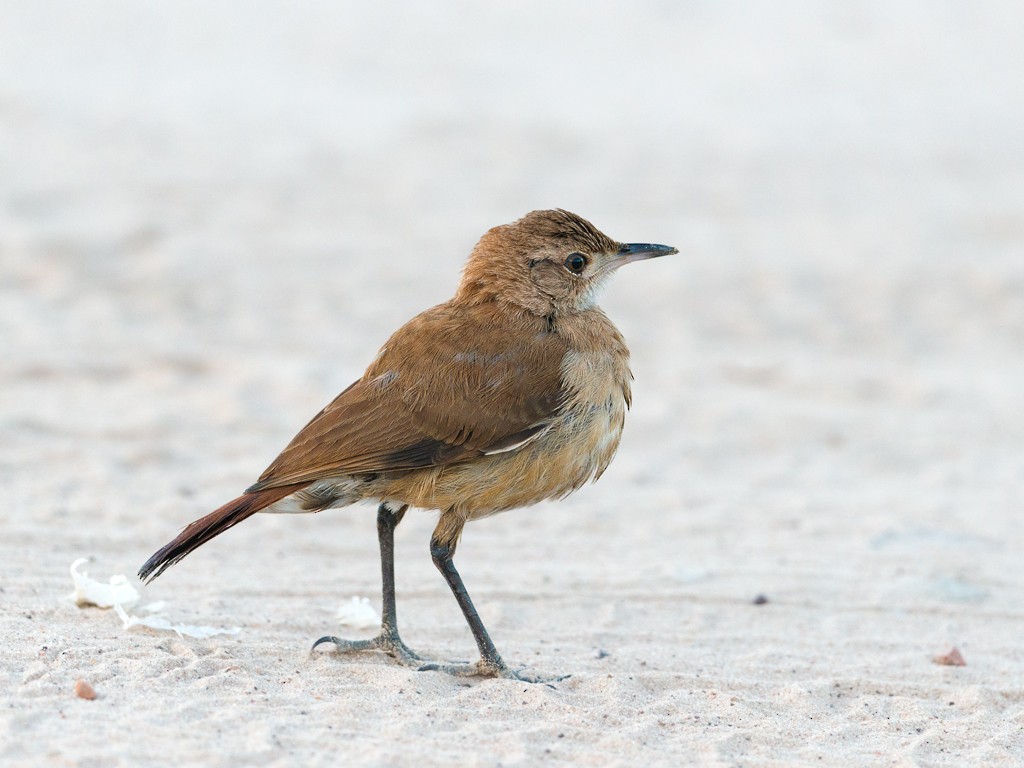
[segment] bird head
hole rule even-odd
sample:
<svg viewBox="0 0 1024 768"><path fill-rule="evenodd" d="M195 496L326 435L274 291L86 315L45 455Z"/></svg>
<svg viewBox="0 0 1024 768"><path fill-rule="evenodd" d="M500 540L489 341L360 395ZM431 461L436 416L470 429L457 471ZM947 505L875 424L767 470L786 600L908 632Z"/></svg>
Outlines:
<svg viewBox="0 0 1024 768"><path fill-rule="evenodd" d="M535 314L545 316L570 314L593 307L600 290L614 271L627 263L679 252L670 246L642 243L619 243L606 236L589 222L573 213L557 209L532 212L515 222L491 229L480 239L467 262L456 299L471 303L498 301L511 304Z"/></svg>

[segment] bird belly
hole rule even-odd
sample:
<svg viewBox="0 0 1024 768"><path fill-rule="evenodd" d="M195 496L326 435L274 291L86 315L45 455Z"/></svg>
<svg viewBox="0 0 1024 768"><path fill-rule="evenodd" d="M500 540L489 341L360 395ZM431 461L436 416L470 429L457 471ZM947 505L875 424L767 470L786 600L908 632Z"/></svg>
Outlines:
<svg viewBox="0 0 1024 768"><path fill-rule="evenodd" d="M465 520L477 519L510 509L565 496L601 474L610 462L618 445L624 420L625 405L620 401L617 407L610 401L597 406L569 408L537 438L518 450L481 457L464 463L409 472L400 477L393 477L381 494L382 498L392 499L418 507L452 512Z"/></svg>

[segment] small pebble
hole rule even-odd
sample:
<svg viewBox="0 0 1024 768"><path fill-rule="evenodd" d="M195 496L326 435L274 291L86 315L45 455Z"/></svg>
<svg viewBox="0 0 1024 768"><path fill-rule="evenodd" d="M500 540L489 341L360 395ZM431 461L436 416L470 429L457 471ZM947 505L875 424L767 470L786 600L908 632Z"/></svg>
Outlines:
<svg viewBox="0 0 1024 768"><path fill-rule="evenodd" d="M600 648L595 650L594 657L597 659L602 659L607 657L611 655L609 652L604 649Z"/></svg>
<svg viewBox="0 0 1024 768"><path fill-rule="evenodd" d="M933 662L939 665L950 666L966 666L966 662L960 651L955 646L948 652L937 656L933 658Z"/></svg>
<svg viewBox="0 0 1024 768"><path fill-rule="evenodd" d="M753 605L763 605L769 603L769 598L764 594L758 594L751 601Z"/></svg>
<svg viewBox="0 0 1024 768"><path fill-rule="evenodd" d="M80 698L87 700L94 700L97 695L93 687L87 682L84 680L80 679L76 681L74 688L75 694Z"/></svg>

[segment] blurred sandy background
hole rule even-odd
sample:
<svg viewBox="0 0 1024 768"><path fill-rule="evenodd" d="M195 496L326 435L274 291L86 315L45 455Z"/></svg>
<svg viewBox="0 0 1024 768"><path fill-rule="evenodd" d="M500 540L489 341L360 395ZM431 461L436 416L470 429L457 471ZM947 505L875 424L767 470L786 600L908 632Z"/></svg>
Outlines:
<svg viewBox="0 0 1024 768"><path fill-rule="evenodd" d="M1024 7L1017 3L592 3L151 3L5 1L0 23L0 755L3 765L744 765L1024 765L1024 532ZM380 655L308 657L309 642L339 628L334 611L354 594L380 599L373 509L357 508L308 517L257 517L203 548L147 590L182 622L243 627L239 636L197 640L122 628L113 613L72 605L67 565L89 555L91 575L130 574L180 527L244 489L309 417L356 377L397 324L451 294L464 258L481 232L538 207L574 209L616 238L673 243L682 255L625 269L602 302L634 349L635 401L619 456L600 484L567 499L469 526L456 560L499 648L510 662L573 676L554 688L413 672ZM432 656L469 658L473 640L426 550L434 516L413 512L398 531L398 601L405 640ZM956 645L968 666L940 667L931 658ZM96 687L95 702L74 697L79 677Z"/></svg>

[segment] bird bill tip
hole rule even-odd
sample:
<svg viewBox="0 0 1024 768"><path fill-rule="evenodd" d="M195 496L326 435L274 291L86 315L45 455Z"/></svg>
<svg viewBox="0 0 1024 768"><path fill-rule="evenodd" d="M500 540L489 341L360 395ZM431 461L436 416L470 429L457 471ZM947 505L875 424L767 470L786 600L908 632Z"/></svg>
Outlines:
<svg viewBox="0 0 1024 768"><path fill-rule="evenodd" d="M676 254L680 251L674 247L660 244L640 243L625 243L620 246L618 253L619 258L625 263Z"/></svg>

